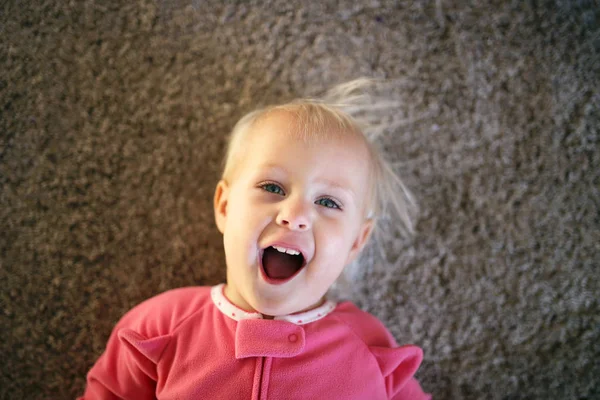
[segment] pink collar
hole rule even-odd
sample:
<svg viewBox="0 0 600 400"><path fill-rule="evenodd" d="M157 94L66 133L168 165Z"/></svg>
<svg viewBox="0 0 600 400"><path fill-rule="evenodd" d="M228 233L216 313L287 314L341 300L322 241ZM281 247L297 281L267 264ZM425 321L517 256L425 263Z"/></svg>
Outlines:
<svg viewBox="0 0 600 400"><path fill-rule="evenodd" d="M230 302L223 293L225 284L220 284L212 287L211 292L211 297L214 304L224 315L237 321L248 319L263 319L262 314L255 312L248 312L241 309ZM287 321L297 325L304 325L318 320L324 317L334 310L337 305L335 302L327 300L323 305L308 311L287 315L277 316L273 319Z"/></svg>

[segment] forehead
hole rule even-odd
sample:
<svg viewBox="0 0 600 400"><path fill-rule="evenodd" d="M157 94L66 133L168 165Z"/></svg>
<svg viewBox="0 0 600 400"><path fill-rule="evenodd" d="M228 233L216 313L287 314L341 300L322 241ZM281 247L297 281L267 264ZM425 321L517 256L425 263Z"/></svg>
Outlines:
<svg viewBox="0 0 600 400"><path fill-rule="evenodd" d="M348 148L360 153L364 145L364 138L361 133L352 128L342 126L334 116L321 113L317 115L304 111L297 113L285 110L273 110L258 118L253 125L249 128L248 141L259 141L263 138L288 140L293 145L304 144L308 147L319 147L326 146L331 147L343 145Z"/></svg>
<svg viewBox="0 0 600 400"><path fill-rule="evenodd" d="M362 193L369 180L369 155L364 141L354 132L343 132L336 123L325 123L318 127L302 126L294 114L283 112L276 112L259 120L251 127L243 147L245 155L242 168L248 173L262 171L283 175L295 174L314 181L324 182L331 186L347 187L357 193Z"/></svg>
<svg viewBox="0 0 600 400"><path fill-rule="evenodd" d="M312 120L308 118L303 118L286 111L275 111L260 118L250 127L245 147L249 146L258 147L263 150L275 150L283 146L289 149L288 153L294 151L300 151L306 153L312 152L316 154L326 152L338 152L341 158L345 156L350 159L359 158L364 161L369 156L362 134L346 129L341 128L332 117L327 119Z"/></svg>

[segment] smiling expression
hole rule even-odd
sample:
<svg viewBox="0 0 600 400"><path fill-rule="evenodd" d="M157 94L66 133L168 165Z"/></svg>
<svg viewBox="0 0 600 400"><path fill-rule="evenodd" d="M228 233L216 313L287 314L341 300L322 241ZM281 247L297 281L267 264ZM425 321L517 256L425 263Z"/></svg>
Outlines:
<svg viewBox="0 0 600 400"><path fill-rule="evenodd" d="M224 246L227 266L227 284L225 293L234 304L249 311L257 311L268 316L284 315L309 309L319 305L328 289L338 277L346 265L356 257L366 242L373 224L364 217L369 184L369 155L364 143L358 136L352 134L309 142L299 138L295 116L289 112L277 111L257 121L249 129L243 157L239 160L232 178L219 181L215 194L214 205L217 225L224 237ZM262 262L265 251L276 252L271 246L279 247L279 252L297 253L299 270L285 279L273 279L266 273Z"/></svg>

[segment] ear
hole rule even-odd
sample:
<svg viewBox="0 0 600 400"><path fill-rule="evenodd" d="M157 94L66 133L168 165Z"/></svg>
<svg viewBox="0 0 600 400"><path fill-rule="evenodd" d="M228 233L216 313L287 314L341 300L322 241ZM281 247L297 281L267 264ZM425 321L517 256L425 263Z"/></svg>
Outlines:
<svg viewBox="0 0 600 400"><path fill-rule="evenodd" d="M353 244L346 261L346 265L354 261L366 244L372 232L374 225L374 219L366 219L362 224L359 230L359 232L355 241Z"/></svg>
<svg viewBox="0 0 600 400"><path fill-rule="evenodd" d="M226 223L227 211L228 198L229 192L229 187L228 183L224 180L220 180L217 185L215 192L213 205L214 207L215 219L217 227L222 234L224 233Z"/></svg>

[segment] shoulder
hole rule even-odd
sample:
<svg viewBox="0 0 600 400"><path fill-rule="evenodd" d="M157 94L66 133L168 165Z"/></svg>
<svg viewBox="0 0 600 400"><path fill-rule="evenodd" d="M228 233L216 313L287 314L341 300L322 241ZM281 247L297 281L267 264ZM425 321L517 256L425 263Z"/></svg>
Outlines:
<svg viewBox="0 0 600 400"><path fill-rule="evenodd" d="M146 337L153 337L170 334L185 320L196 313L201 312L201 310L211 304L210 287L200 286L193 287L185 287L168 290L144 301L127 312L121 319L117 325L117 328L126 328L131 329Z"/></svg>
<svg viewBox="0 0 600 400"><path fill-rule="evenodd" d="M398 346L392 335L376 317L360 309L350 302L344 302L339 304L332 314L339 322L345 324L366 346L378 366L385 383L386 390L389 398L400 399L431 399L422 390L418 382L413 378L422 361L423 357L422 349L413 345Z"/></svg>
<svg viewBox="0 0 600 400"><path fill-rule="evenodd" d="M371 314L360 309L351 302L345 301L338 304L332 316L345 325L368 346L374 346L393 347L397 346L396 341L380 320Z"/></svg>

